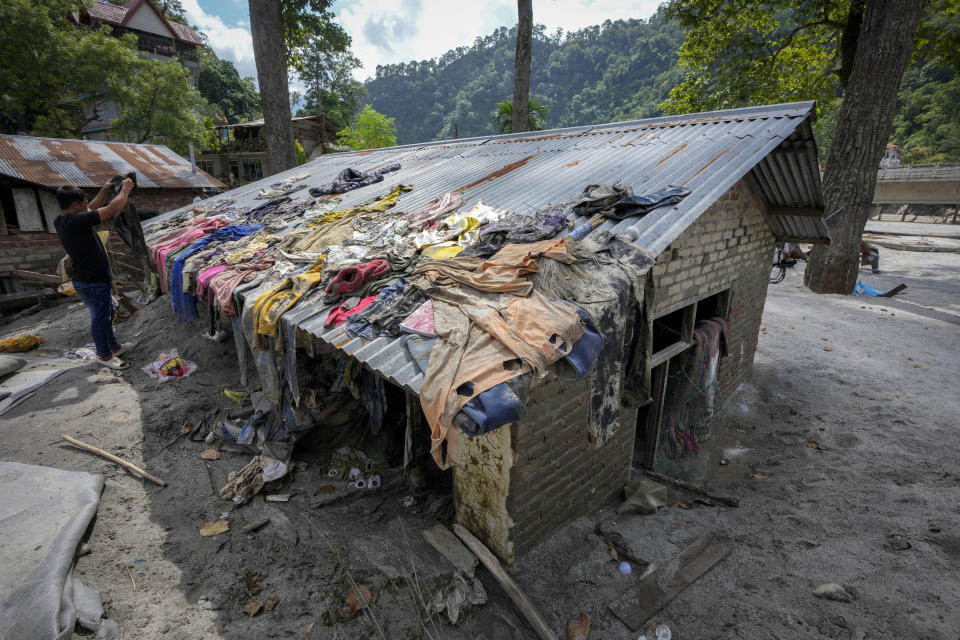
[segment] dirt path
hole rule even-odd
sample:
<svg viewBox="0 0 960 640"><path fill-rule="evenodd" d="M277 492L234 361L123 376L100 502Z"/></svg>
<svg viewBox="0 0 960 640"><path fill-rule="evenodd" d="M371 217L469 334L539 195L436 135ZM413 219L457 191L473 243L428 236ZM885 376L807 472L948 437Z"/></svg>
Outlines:
<svg viewBox="0 0 960 640"><path fill-rule="evenodd" d="M957 441L960 365L960 255L882 250L880 276L863 271L863 281L885 291L901 281L909 285L903 297L888 299L812 295L803 288L800 268L770 290L754 373L727 405L699 462L687 471L714 492L740 499L740 509L709 507L672 491L669 504L681 499L694 508L666 507L655 515L617 517L612 507L569 525L524 558L512 573L557 632L582 610L594 617L591 638L636 639L606 608L606 603L632 587L642 571L622 576L597 532L620 532L637 558L662 566L700 533L711 530L732 537L735 549L723 563L678 596L658 616L680 640L714 638L960 638L960 466ZM497 586L481 571L491 602L468 612L456 628L443 621L421 628L411 594L418 584L427 598L451 572L418 533L450 511L441 486L418 494L412 508L400 504L411 492L399 488L316 510L306 506L321 481L323 457L307 450L294 457L308 466L294 474L290 503L252 502L239 508L214 497L206 465L235 471L250 457L226 451L222 460L206 464L198 455L207 446L178 436L182 422L210 415L225 401L216 389L236 383L233 348L198 337L203 328L176 324L163 299L147 308L136 322L120 329L123 340L139 334L131 371L116 375L85 364L73 367L0 420L0 454L4 459L105 474L107 481L88 556L79 559L79 579L103 592L107 615L125 627L125 638L303 638L313 623L312 640L324 638L528 638L527 628ZM0 334L33 329L46 338L48 357L86 342L86 310L61 306L0 329ZM81 434L171 482L168 488L150 486L105 461L55 442L60 433ZM183 382L158 386L136 369L172 345L201 368ZM375 616L335 621L351 579L369 585L375 596ZM258 600L279 597L277 608L250 618L241 610L251 597L243 574L260 574ZM819 600L810 591L826 582L839 582L855 596L850 604ZM231 531L208 539L198 535L200 524L226 512ZM265 518L272 522L253 535L241 533L242 525ZM39 353L31 356L31 367L61 363ZM806 447L807 439L826 445L824 452Z"/></svg>

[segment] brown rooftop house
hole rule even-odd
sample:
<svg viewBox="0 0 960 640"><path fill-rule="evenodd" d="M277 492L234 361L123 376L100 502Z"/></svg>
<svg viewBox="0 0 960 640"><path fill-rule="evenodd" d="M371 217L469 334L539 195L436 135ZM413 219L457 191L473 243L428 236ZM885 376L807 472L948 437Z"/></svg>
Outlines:
<svg viewBox="0 0 960 640"><path fill-rule="evenodd" d="M69 184L82 188L93 197L105 181L118 174L136 173L138 186L131 197L142 216L148 217L192 203L198 189L220 189L224 185L202 171L193 171L189 162L166 147L158 145L45 138L26 136L0 135L0 286L11 292L16 288L9 275L16 268L52 273L64 253L52 222L60 212L54 194L57 187Z"/></svg>
<svg viewBox="0 0 960 640"><path fill-rule="evenodd" d="M264 119L217 127L219 150L204 150L198 157L197 165L227 184L245 184L257 181L272 173L267 165L266 143L264 125ZM307 156L325 153L336 140L336 126L325 114L291 117L292 136L302 145Z"/></svg>
<svg viewBox="0 0 960 640"><path fill-rule="evenodd" d="M128 34L136 35L140 55L159 60L168 61L177 60L191 71L191 82L194 83L201 68L196 48L204 46L202 37L188 26L167 19L152 0L130 0L124 4L115 4L102 0L85 3L83 11L71 13L72 20L81 27L97 28L108 25L116 37ZM81 132L86 139L110 140L110 123L119 116L117 105L111 101L100 107L95 121L88 124Z"/></svg>
<svg viewBox="0 0 960 640"><path fill-rule="evenodd" d="M830 242L821 218L823 205L813 132L814 103L804 102L555 130L412 145L322 156L302 166L231 192L235 207L257 206L256 191L270 183L308 171L311 186L330 182L345 166L365 171L400 163L382 182L345 193L340 208L357 206L401 183L415 188L398 201L397 211L418 212L442 194L460 191L466 212L478 202L515 213L531 212L576 198L589 185L621 183L640 196L674 185L690 190L682 200L621 221L607 220L583 239L583 246L605 256L611 269L591 271L588 289L572 300L589 309L604 338L603 350L587 374L577 378L557 367L525 386L522 417L482 435L459 434L461 459L450 475L457 519L509 564L571 520L590 515L620 496L635 467L678 467L695 456L709 435L710 419L752 367L775 247L785 241ZM399 418L403 442L422 442L428 433L418 396L425 377L413 346L421 337L384 335L371 339L324 326L329 308L304 303L289 310L280 319L285 352L279 360L294 402L308 392L297 378L298 359L344 358L387 383L385 417ZM240 336L241 371L246 371L247 350ZM238 294L241 303L252 304L253 291Z"/></svg>

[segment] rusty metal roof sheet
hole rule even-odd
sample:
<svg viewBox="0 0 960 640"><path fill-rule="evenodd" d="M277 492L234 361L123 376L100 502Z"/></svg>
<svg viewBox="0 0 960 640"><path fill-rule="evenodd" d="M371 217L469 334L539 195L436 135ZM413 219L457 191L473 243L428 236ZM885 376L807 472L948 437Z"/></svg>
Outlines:
<svg viewBox="0 0 960 640"><path fill-rule="evenodd" d="M133 0L121 6L100 0L96 0L85 7L85 12L89 17L104 23L117 26L125 26L142 4L146 3L168 27L177 39L186 43L200 46L204 45L202 37L189 26L167 19L152 0ZM76 11L73 15L75 21L80 22L80 16Z"/></svg>
<svg viewBox="0 0 960 640"><path fill-rule="evenodd" d="M136 171L138 187L151 188L165 188L224 187L222 183L199 169L193 174L189 162L165 146L157 145L75 140L22 136L0 135L0 174L50 188L68 184L83 187L99 187L112 176Z"/></svg>
<svg viewBox="0 0 960 640"><path fill-rule="evenodd" d="M322 155L302 166L228 192L238 206L256 206L258 190L276 181L308 171L310 186L328 183L345 167L369 171L391 163L401 163L402 169L385 175L385 181L341 195L344 207L356 206L402 182L415 188L398 201L397 211L417 211L443 192L462 190L466 209L480 200L494 207L525 213L577 196L588 184L620 182L630 185L639 195L673 184L689 187L692 193L675 206L655 210L642 217L616 223L609 221L600 226L656 255L661 252L740 179L749 176L770 209L771 225L778 234L793 240L827 241L827 231L819 215L823 204L815 144L810 123L816 112L812 101L554 130L414 144L390 148ZM332 347L355 358L390 381L416 394L423 377L404 345L411 337L367 339L349 337L343 327L324 329L327 309L308 305L282 316L284 330L306 332L316 344Z"/></svg>

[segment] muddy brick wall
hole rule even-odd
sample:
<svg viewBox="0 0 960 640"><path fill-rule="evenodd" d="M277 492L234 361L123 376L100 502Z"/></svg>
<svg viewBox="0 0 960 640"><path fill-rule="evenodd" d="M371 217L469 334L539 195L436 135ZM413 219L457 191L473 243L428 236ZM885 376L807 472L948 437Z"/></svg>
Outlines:
<svg viewBox="0 0 960 640"><path fill-rule="evenodd" d="M464 447L465 454L483 438L489 438L488 444L510 448L494 458L511 464L500 472L496 489L485 496L483 504L494 506L502 517L494 529L488 521L492 514L464 514L458 504L458 517L480 535L487 535L486 541L505 562L513 562L566 523L579 517L592 515L616 496L628 479L633 455L635 409L623 409L631 415L622 415L622 428L604 445L598 448L589 436L589 379L563 380L549 375L532 387L524 418L519 422L477 439ZM458 474L458 495L466 497L460 487L469 484Z"/></svg>
<svg viewBox="0 0 960 640"><path fill-rule="evenodd" d="M56 265L65 253L57 235L43 232L25 232L0 236L0 278L8 277L14 269L21 269L49 273L56 273Z"/></svg>
<svg viewBox="0 0 960 640"><path fill-rule="evenodd" d="M137 207L138 211L145 212L165 213L174 210L192 203L195 196L191 188L144 188L137 189L130 195ZM85 189L90 195L91 200L96 194L99 189Z"/></svg>
<svg viewBox="0 0 960 640"><path fill-rule="evenodd" d="M729 289L729 355L721 360L719 370L719 389L727 397L753 363L775 246L775 238L767 220L763 202L746 180L741 180L708 209L703 216L687 230L659 256L653 270L654 286L653 304L655 315L682 307L725 289Z"/></svg>

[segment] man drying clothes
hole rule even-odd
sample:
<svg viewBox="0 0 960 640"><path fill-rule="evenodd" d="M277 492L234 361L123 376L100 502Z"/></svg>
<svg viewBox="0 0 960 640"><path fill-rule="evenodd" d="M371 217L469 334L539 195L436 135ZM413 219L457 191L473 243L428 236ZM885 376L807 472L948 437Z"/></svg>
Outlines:
<svg viewBox="0 0 960 640"><path fill-rule="evenodd" d="M99 363L115 370L125 369L127 365L117 357L127 345L121 345L117 340L113 330L114 309L111 286L112 274L105 250L95 230L95 226L113 217L123 210L134 184L129 177L122 181L120 192L110 203L104 206L112 182L106 182L92 202L88 202L87 194L75 186L62 186L57 189L56 196L61 212L53 221L61 242L71 259L73 286L89 310L91 318L91 333L94 341Z"/></svg>

